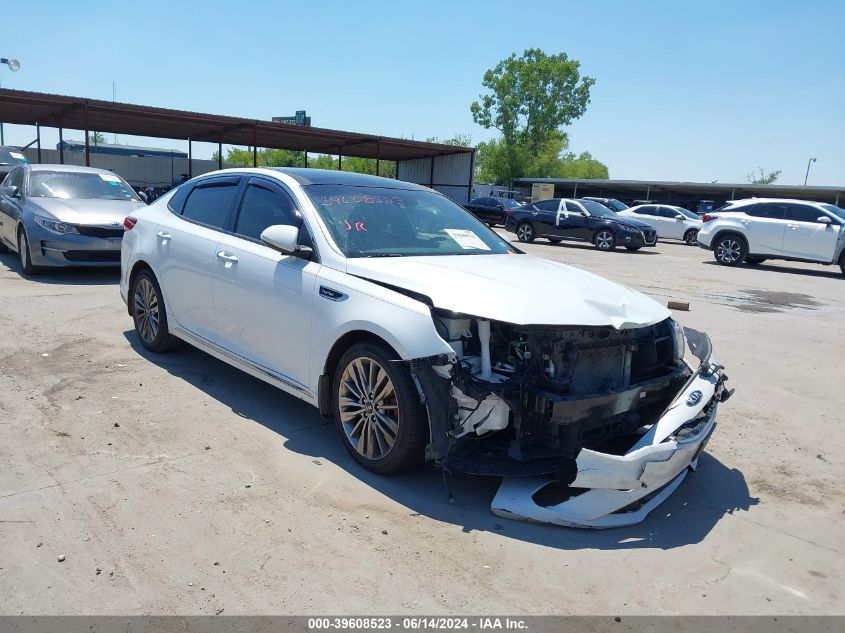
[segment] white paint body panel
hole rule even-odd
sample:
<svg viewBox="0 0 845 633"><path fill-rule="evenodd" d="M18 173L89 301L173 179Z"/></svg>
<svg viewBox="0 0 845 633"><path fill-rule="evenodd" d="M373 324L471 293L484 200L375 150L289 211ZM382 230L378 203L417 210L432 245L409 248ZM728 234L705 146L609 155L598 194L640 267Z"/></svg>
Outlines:
<svg viewBox="0 0 845 633"><path fill-rule="evenodd" d="M647 215L637 213L636 210L642 206L650 206L659 209L672 209L667 205L642 205L617 212L618 215L641 221L653 227L657 232L659 238L663 239L667 238L672 239L682 240L686 232L691 229L700 230L703 224L701 220L689 218L679 219L675 217L667 217ZM678 215L684 215L679 212Z"/></svg>

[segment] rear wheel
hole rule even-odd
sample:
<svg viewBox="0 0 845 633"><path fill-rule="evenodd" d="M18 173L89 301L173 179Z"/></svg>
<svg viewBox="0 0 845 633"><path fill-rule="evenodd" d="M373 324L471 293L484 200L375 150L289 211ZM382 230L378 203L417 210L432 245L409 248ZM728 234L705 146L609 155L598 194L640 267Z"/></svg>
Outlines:
<svg viewBox="0 0 845 633"><path fill-rule="evenodd" d="M689 229L684 233L683 239L685 243L692 246L697 245L697 239L698 229Z"/></svg>
<svg viewBox="0 0 845 633"><path fill-rule="evenodd" d="M845 275L845 253L844 251L840 257L839 264L842 274Z"/></svg>
<svg viewBox="0 0 845 633"><path fill-rule="evenodd" d="M133 319L136 332L141 343L146 349L155 352L166 352L178 346L179 340L170 335L167 321L167 317L161 290L156 278L150 270L142 270L135 279L130 293Z"/></svg>
<svg viewBox="0 0 845 633"><path fill-rule="evenodd" d="M30 248L27 236L25 230L21 227L18 234L18 250L23 274L28 275L38 274L39 268L32 264Z"/></svg>
<svg viewBox="0 0 845 633"><path fill-rule="evenodd" d="M409 370L383 345L372 343L358 343L347 350L338 364L333 382L335 423L345 446L358 462L371 471L383 474L397 472L422 463L429 434L427 416L412 381Z"/></svg>
<svg viewBox="0 0 845 633"><path fill-rule="evenodd" d="M717 241L714 247L714 257L718 263L727 266L737 266L743 262L747 254L747 246L744 239L740 236L736 234L727 234L720 237Z"/></svg>
<svg viewBox="0 0 845 633"><path fill-rule="evenodd" d="M535 230L533 226L530 222L521 222L517 227L516 231L519 242L525 242L529 243L534 241L536 235Z"/></svg>
<svg viewBox="0 0 845 633"><path fill-rule="evenodd" d="M603 251L611 251L615 249L616 245L615 236L612 231L605 229L600 229L595 235L593 241L596 248Z"/></svg>

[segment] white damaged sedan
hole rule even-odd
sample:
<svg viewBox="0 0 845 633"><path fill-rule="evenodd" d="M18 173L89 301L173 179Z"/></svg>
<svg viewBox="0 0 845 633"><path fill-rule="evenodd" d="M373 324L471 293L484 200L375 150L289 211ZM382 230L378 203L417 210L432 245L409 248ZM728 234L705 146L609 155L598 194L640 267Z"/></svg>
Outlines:
<svg viewBox="0 0 845 633"><path fill-rule="evenodd" d="M637 523L676 489L696 461L715 427L718 404L727 399L726 379L705 335L676 325L665 308L640 293L575 268L523 254L451 200L425 187L383 178L332 171L287 168L223 170L197 177L125 220L120 288L142 345L158 353L184 341L317 407L323 416L334 419L343 443L358 462L376 473L391 473L429 461L450 471L503 477L502 485L491 506L496 514L569 526L612 527Z"/></svg>

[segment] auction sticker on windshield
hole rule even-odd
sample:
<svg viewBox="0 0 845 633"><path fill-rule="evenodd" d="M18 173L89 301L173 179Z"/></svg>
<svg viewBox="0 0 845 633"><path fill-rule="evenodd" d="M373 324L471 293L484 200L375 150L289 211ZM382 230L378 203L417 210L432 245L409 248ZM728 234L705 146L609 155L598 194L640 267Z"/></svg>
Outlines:
<svg viewBox="0 0 845 633"><path fill-rule="evenodd" d="M119 183L121 181L120 180L117 176L109 174L99 174L101 179L107 182L115 183Z"/></svg>
<svg viewBox="0 0 845 633"><path fill-rule="evenodd" d="M460 229L443 229L460 247L466 250L490 250L490 247L481 240L473 231Z"/></svg>

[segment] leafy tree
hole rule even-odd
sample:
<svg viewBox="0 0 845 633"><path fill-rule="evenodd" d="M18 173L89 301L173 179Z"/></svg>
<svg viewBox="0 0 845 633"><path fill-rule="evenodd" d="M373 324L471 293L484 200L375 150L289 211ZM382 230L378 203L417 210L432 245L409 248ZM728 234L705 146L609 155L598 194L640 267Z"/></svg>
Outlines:
<svg viewBox="0 0 845 633"><path fill-rule="evenodd" d="M515 53L484 73L482 85L491 92L480 96L481 102L474 101L470 107L475 122L488 129L492 127L500 131L506 145L522 145L532 152L536 152L565 126L583 115L590 98L590 89L596 80L587 76L581 77L579 61L569 59L565 53L548 55L539 49L528 49L518 58Z"/></svg>
<svg viewBox="0 0 845 633"><path fill-rule="evenodd" d="M298 151L264 148L257 151L257 165L271 167L300 167L304 166L304 152ZM229 164L236 165L249 166L253 166L253 149L228 148L224 161ZM218 153L216 150L212 156L212 160L218 160Z"/></svg>
<svg viewBox="0 0 845 633"><path fill-rule="evenodd" d="M430 143L452 145L466 147L470 147L472 144L472 136L467 133L456 133L452 138L442 139L435 136L426 138L425 142Z"/></svg>
<svg viewBox="0 0 845 633"><path fill-rule="evenodd" d="M89 144L93 144L95 146L106 143L106 139L103 133L99 132L93 132L89 134Z"/></svg>
<svg viewBox="0 0 845 633"><path fill-rule="evenodd" d="M765 173L762 167L758 167L757 170L753 171L747 175L747 181L752 184L774 184L778 179L783 170L778 170Z"/></svg>

